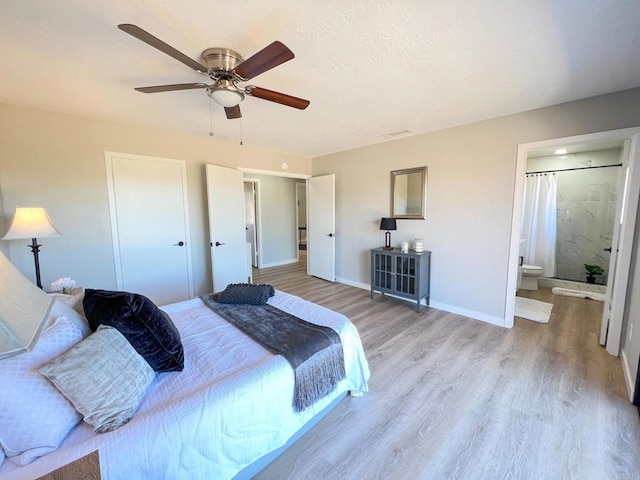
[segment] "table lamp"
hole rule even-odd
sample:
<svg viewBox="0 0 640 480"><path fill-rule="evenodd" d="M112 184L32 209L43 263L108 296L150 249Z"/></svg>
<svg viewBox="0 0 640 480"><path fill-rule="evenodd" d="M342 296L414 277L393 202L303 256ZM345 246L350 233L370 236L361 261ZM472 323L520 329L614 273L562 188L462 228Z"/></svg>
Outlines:
<svg viewBox="0 0 640 480"><path fill-rule="evenodd" d="M383 217L380 224L380 230L386 230L385 237L385 246L382 248L385 250L392 250L390 238L391 238L390 233L391 230L397 230L396 220L395 218Z"/></svg>
<svg viewBox="0 0 640 480"><path fill-rule="evenodd" d="M36 285L41 289L43 288L41 282L39 260L39 248L41 245L37 243L37 238L61 236L60 232L53 225L45 207L16 207L15 213L9 230L1 240L12 240L27 239L31 238L32 242L29 246L34 256L35 269L36 273Z"/></svg>

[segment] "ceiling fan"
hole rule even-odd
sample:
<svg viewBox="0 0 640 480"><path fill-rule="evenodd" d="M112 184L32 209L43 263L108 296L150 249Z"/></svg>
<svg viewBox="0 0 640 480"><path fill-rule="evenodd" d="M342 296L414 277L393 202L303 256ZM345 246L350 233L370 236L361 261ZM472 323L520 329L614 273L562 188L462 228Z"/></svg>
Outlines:
<svg viewBox="0 0 640 480"><path fill-rule="evenodd" d="M228 120L242 117L239 105L247 95L259 98L302 110L311 103L307 100L252 85L241 87L238 83L247 81L273 68L294 58L293 52L281 42L275 41L247 59L243 59L241 55L233 50L225 48L209 48L202 52L202 64L194 60L134 24L119 24L118 28L177 60L198 72L211 78L215 82L210 85L203 83L192 83L139 87L134 90L144 93L151 93L204 88L209 97L224 108Z"/></svg>

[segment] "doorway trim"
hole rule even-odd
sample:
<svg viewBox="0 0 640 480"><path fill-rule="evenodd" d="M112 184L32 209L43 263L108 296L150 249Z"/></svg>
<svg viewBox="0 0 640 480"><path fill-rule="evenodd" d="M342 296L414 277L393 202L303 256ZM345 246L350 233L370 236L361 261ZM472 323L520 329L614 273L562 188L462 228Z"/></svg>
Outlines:
<svg viewBox="0 0 640 480"><path fill-rule="evenodd" d="M611 140L630 141L629 164L629 187L626 193L624 210L622 214L627 220L620 228L619 259L620 265L628 265L633 249L633 233L638 204L640 197L640 168L638 164L640 133L640 127L628 128L553 139L529 143L518 144L516 166L514 182L514 192L508 263L504 326L510 329L514 324L515 298L516 297L520 230L524 197L524 190L527 159L529 152L540 149L565 146L569 144L580 144L601 142ZM607 344L607 351L616 357L619 353L622 325L621 321L610 324L610 335ZM624 308L624 301L626 296L625 292L618 292L620 308ZM615 279L626 272L627 278L629 273L628 269L619 268ZM629 218L634 219L630 226Z"/></svg>
<svg viewBox="0 0 640 480"><path fill-rule="evenodd" d="M283 171L284 172L277 171L257 169L244 167L237 167L237 169L243 172L248 173L259 175L263 175L283 177L293 178L300 179L307 179L313 176L310 174L302 174Z"/></svg>

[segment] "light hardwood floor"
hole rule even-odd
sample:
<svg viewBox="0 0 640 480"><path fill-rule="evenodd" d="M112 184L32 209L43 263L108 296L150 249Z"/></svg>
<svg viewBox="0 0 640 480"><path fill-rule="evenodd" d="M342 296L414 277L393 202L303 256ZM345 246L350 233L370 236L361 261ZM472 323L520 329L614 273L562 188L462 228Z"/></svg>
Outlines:
<svg viewBox="0 0 640 480"><path fill-rule="evenodd" d="M271 283L276 287L347 315L359 330L372 372L368 393L362 398L347 397L335 409L255 478L260 480L341 479L549 479L640 480L640 417L627 397L620 360L607 354L598 344L599 317L603 304L591 300L554 296L548 288L525 295L555 304L549 325L516 318L514 328L508 330L428 307L417 314L410 303L377 294L372 302L367 291L306 276L303 263L254 271L254 283Z"/></svg>

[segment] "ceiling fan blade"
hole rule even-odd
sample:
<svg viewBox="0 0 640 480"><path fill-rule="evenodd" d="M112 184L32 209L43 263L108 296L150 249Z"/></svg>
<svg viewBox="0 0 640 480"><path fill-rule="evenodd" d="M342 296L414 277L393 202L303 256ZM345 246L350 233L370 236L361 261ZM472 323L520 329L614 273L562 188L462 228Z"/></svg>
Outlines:
<svg viewBox="0 0 640 480"><path fill-rule="evenodd" d="M144 93L156 93L172 91L194 89L202 88L206 88L208 86L206 84L198 83L189 83L185 84L178 84L166 85L143 87L138 87L134 90Z"/></svg>
<svg viewBox="0 0 640 480"><path fill-rule="evenodd" d="M246 80L251 79L273 68L294 58L293 52L281 42L275 41L244 61L235 68L235 73Z"/></svg>
<svg viewBox="0 0 640 480"><path fill-rule="evenodd" d="M237 105L233 107L225 107L225 112L228 120L229 119L233 119L240 118L242 117L239 105Z"/></svg>
<svg viewBox="0 0 640 480"><path fill-rule="evenodd" d="M161 40L135 25L131 24L121 24L117 27L125 32L142 41L159 50L177 60L191 68L201 73L207 73L208 69L202 65Z"/></svg>
<svg viewBox="0 0 640 480"><path fill-rule="evenodd" d="M248 86L245 91L249 95L288 106L302 110L308 107L310 101L278 92L254 86Z"/></svg>

